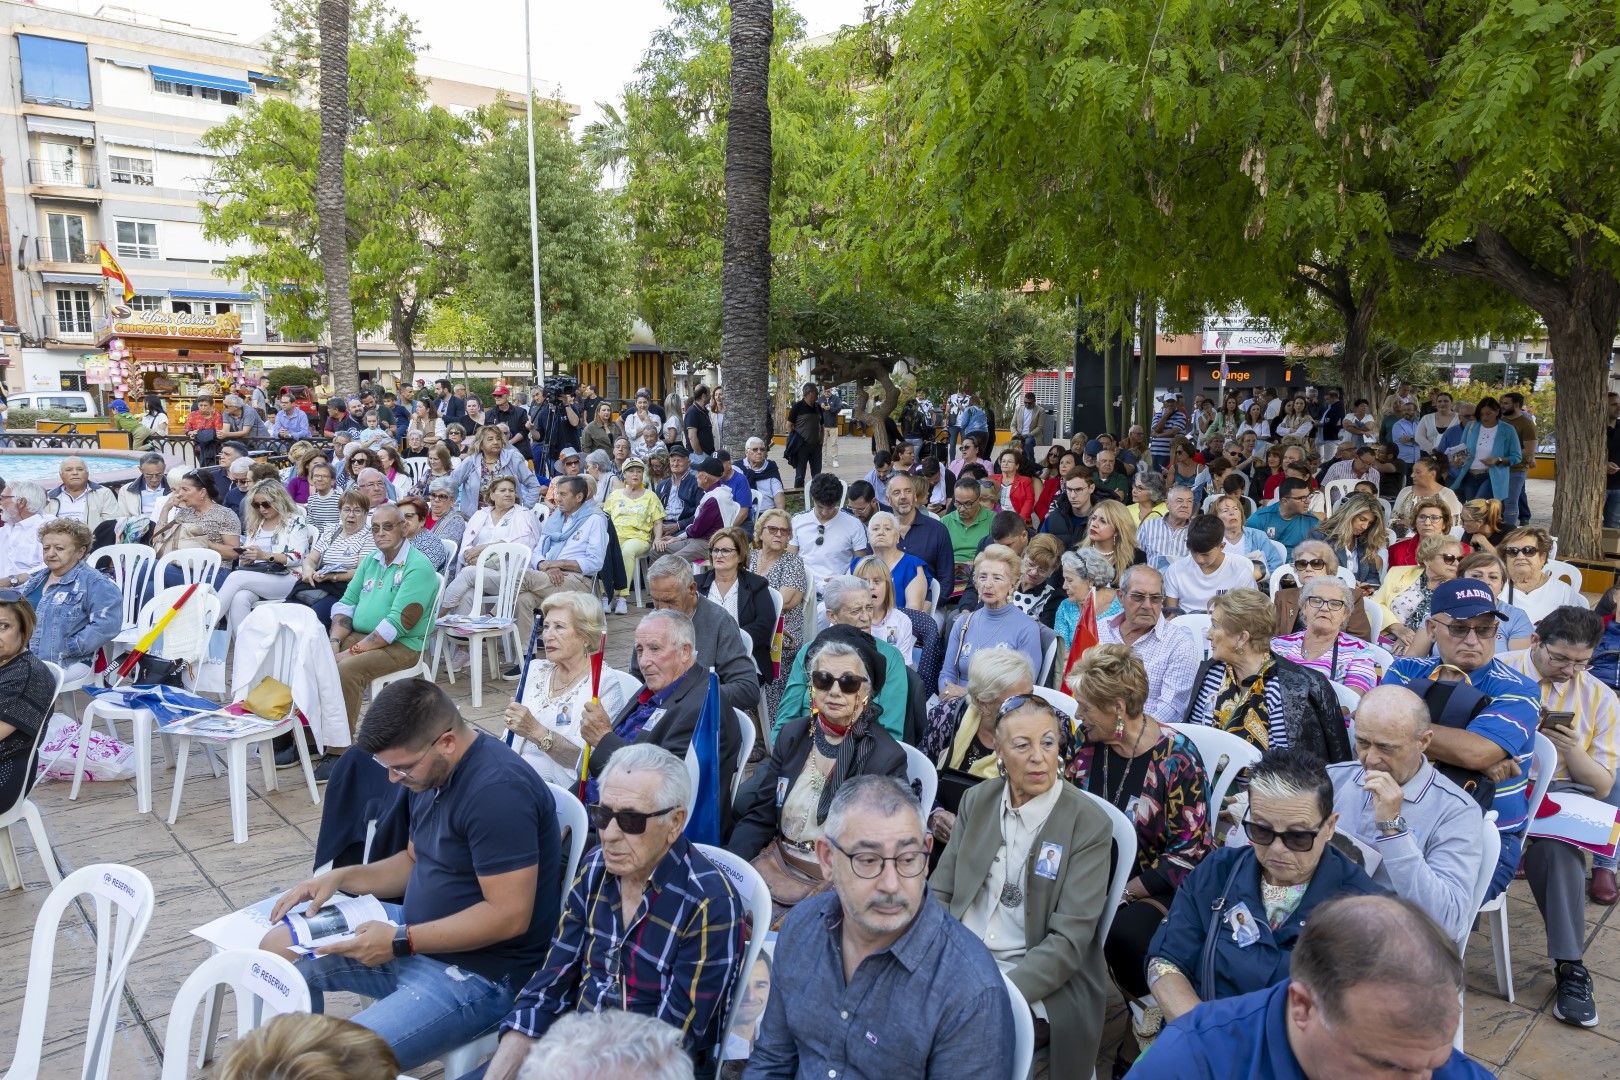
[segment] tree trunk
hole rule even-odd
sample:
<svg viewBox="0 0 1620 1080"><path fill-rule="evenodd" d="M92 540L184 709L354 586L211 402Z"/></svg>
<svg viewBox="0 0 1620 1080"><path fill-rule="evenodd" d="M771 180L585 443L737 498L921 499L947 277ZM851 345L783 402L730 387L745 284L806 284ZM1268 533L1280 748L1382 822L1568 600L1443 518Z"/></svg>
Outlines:
<svg viewBox="0 0 1620 1080"><path fill-rule="evenodd" d="M347 233L346 190L344 171L349 120L348 73L349 9L347 0L319 0L320 47L319 52L319 90L320 130L315 191L319 253L325 284L330 352L330 376L339 395L358 393L359 375L350 279L350 264Z"/></svg>
<svg viewBox="0 0 1620 1080"><path fill-rule="evenodd" d="M1149 431L1154 418L1153 399L1156 377L1156 299L1146 296L1142 301L1139 313L1140 321L1138 335L1141 344L1140 375L1137 404L1138 423L1142 425L1145 431Z"/></svg>
<svg viewBox="0 0 1620 1080"><path fill-rule="evenodd" d="M732 0L730 30L730 102L725 145L725 213L722 282L721 372L730 397L730 419L723 434L728 448L739 461L747 438L765 430L768 378L771 219L770 208L772 138L768 91L773 24L773 0Z"/></svg>
<svg viewBox="0 0 1620 1080"><path fill-rule="evenodd" d="M1378 307L1378 291L1365 292L1349 313L1344 311L1345 329L1340 366L1340 381L1344 392L1342 398L1347 410L1360 398L1364 397L1376 405L1383 395L1377 392L1381 376L1378 352L1372 346L1372 331Z"/></svg>
<svg viewBox="0 0 1620 1080"><path fill-rule="evenodd" d="M410 384L415 379L414 332L420 309L416 303L406 304L401 296L393 298L390 324L391 336L400 358L400 369L399 382L401 386Z"/></svg>
<svg viewBox="0 0 1620 1080"><path fill-rule="evenodd" d="M1551 532L1558 537L1561 557L1573 555L1595 558L1600 554L1601 522L1607 475L1606 408L1610 354L1620 316L1620 283L1608 272L1591 272L1576 280L1576 294L1581 300L1557 319L1544 312L1559 393L1556 420L1557 451L1556 459L1560 482L1556 485Z"/></svg>

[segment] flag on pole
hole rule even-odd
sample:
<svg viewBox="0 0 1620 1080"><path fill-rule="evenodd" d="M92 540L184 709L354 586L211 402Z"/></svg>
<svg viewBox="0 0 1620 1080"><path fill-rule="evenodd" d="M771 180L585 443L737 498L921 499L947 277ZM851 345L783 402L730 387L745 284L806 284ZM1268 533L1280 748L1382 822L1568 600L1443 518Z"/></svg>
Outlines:
<svg viewBox="0 0 1620 1080"><path fill-rule="evenodd" d="M98 247L100 268L102 276L121 283L123 294L123 299L126 304L130 303L136 295L136 291L128 276L122 269L113 255L104 242L99 242Z"/></svg>
<svg viewBox="0 0 1620 1080"><path fill-rule="evenodd" d="M712 668L709 673L707 694L687 752L688 763L695 762L698 779L694 808L684 833L691 842L719 845L721 841L721 780L720 727L723 715L717 675Z"/></svg>

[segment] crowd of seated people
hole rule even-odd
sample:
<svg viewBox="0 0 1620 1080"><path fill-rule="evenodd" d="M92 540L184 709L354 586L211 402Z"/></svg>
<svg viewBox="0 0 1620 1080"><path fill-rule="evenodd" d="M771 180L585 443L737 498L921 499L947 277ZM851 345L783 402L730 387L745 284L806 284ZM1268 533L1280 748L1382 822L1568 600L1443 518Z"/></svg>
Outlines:
<svg viewBox="0 0 1620 1080"><path fill-rule="evenodd" d="M356 890L397 899L389 917L323 956L296 958L321 1010L330 991L369 999L353 1020L382 1037L396 1070L411 1071L489 1032L500 1038L485 1075L510 1079L598 1012L636 1013L672 1032L657 1051L708 1071L732 1042L749 1051L742 1075L1006 1075L1014 1010L1026 1010L1052 1067L1096 1062L1110 993L1132 1003L1134 1047L1115 1068L1174 1075L1161 1049L1211 1039L1214 1011L1329 994L1309 943L1377 907L1418 942L1464 939L1482 870L1496 895L1522 870L1546 927L1557 1020L1596 1024L1583 905L1616 902L1613 861L1586 870L1580 848L1527 836L1532 753L1538 726L1560 751L1553 787L1620 805L1620 713L1612 688L1588 673L1606 623L1556 568L1551 534L1504 510L1517 446L1501 406L1443 413L1426 447L1419 401L1399 398L1377 411L1273 393L1230 409L1168 395L1142 429L1038 450L1032 438L998 443L992 426L877 451L844 483L806 453L802 494L788 488L764 438L733 464L717 394L662 408L646 393L618 415L607 400L582 399L574 442L518 448L524 413L498 393L495 408L338 409L331 456L306 440L281 473L222 445L218 467L166 475L161 459L118 492L65 465L58 490L17 482L1 494L0 676L17 684L0 736L0 804L27 783L42 656L83 677L120 632L120 598L94 564L102 536L217 553L222 625L234 630L258 603L302 604L328 629L356 754L405 792L400 852L293 886L277 914ZM368 697L373 679L413 668L441 616L485 612L498 581L476 571L496 543L528 550L515 587L519 639L535 642L496 673L519 682L503 716L510 744L480 732L433 683L409 677ZM772 897L775 953L745 973L746 897L685 834L697 758L723 796L715 845L755 867ZM591 827L585 860L559 900L557 806L544 782L579 793ZM1247 742L1257 759L1216 804L1203 728ZM651 609L630 627L615 623L609 563L641 576ZM712 761L698 752L712 672L722 705ZM627 662L592 673L614 632L632 638ZM1495 867L1478 864L1487 809L1502 840ZM1135 858L1119 866L1110 840L1118 819L1135 835ZM1344 850L1350 839L1381 856L1371 870ZM795 405L800 440L818 418Z"/></svg>

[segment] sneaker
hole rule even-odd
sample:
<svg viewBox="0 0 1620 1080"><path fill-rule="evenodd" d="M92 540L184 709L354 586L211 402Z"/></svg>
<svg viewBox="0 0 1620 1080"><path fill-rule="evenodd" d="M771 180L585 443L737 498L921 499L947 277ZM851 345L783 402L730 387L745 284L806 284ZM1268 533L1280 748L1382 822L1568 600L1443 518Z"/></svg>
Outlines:
<svg viewBox="0 0 1620 1080"><path fill-rule="evenodd" d="M337 755L328 754L316 759L313 763L314 779L318 785L325 785L329 780L338 759Z"/></svg>
<svg viewBox="0 0 1620 1080"><path fill-rule="evenodd" d="M628 610L626 598L620 597L615 601L613 613L620 615L627 614Z"/></svg>
<svg viewBox="0 0 1620 1080"><path fill-rule="evenodd" d="M275 753L275 765L278 770L286 770L300 767L301 761L296 746L289 746Z"/></svg>
<svg viewBox="0 0 1620 1080"><path fill-rule="evenodd" d="M502 669L500 673L500 678L505 681L515 681L521 676L521 667L518 665L510 665Z"/></svg>
<svg viewBox="0 0 1620 1080"><path fill-rule="evenodd" d="M603 614L611 614L612 602L608 597L604 597L601 602L602 604Z"/></svg>
<svg viewBox="0 0 1620 1080"><path fill-rule="evenodd" d="M1598 1017L1593 998L1593 986L1591 978L1583 963L1579 961L1562 961L1555 964L1555 975L1557 982L1553 1013L1556 1018L1566 1023L1584 1027L1592 1027L1598 1025Z"/></svg>

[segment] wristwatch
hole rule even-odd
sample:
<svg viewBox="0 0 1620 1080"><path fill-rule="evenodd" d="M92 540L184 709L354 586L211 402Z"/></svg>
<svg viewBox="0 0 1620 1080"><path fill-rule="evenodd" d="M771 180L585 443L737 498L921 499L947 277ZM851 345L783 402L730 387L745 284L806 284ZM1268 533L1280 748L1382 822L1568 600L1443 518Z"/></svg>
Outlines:
<svg viewBox="0 0 1620 1080"><path fill-rule="evenodd" d="M401 958L413 954L414 950L411 943L408 925L398 925L392 940L392 949L394 958Z"/></svg>
<svg viewBox="0 0 1620 1080"><path fill-rule="evenodd" d="M1407 831L1407 822L1403 815L1398 815L1394 818L1375 822L1376 827L1381 833L1396 834Z"/></svg>
<svg viewBox="0 0 1620 1080"><path fill-rule="evenodd" d="M549 753L554 743L556 732L552 729L548 728L543 738L539 740L538 745L539 749L544 753Z"/></svg>

